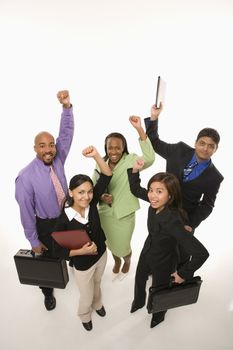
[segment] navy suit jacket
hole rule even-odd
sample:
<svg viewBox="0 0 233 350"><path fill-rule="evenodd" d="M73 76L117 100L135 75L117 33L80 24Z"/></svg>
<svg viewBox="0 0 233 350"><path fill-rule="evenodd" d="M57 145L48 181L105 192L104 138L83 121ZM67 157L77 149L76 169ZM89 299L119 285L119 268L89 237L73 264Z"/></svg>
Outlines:
<svg viewBox="0 0 233 350"><path fill-rule="evenodd" d="M166 159L166 171L175 175L179 180L181 187L183 199L183 207L187 212L189 219L188 225L189 225L194 229L204 220L209 216L213 209L216 198L220 185L224 178L211 161L209 166L195 179L187 182L183 182L183 171L185 167L194 155L195 149L191 147L183 142L179 142L174 144L167 143L159 139L158 130L158 120L152 121L148 118L145 119L146 132L151 142L156 153L165 159Z"/></svg>

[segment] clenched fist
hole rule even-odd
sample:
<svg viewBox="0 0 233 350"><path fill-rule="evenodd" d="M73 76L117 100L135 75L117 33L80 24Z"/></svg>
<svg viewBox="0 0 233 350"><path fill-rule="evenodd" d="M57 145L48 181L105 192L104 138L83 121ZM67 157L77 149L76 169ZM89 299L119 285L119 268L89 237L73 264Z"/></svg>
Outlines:
<svg viewBox="0 0 233 350"><path fill-rule="evenodd" d="M57 93L57 97L59 101L64 107L65 108L70 108L71 106L69 92L68 90L62 90Z"/></svg>
<svg viewBox="0 0 233 350"><path fill-rule="evenodd" d="M89 146L85 148L82 152L82 154L86 157L95 157L97 154L98 153L95 147L93 146Z"/></svg>

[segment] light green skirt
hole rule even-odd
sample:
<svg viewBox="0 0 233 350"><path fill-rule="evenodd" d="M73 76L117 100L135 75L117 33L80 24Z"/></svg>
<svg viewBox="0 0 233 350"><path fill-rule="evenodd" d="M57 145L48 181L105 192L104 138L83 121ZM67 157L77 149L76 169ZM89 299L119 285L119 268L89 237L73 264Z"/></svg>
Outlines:
<svg viewBox="0 0 233 350"><path fill-rule="evenodd" d="M106 242L107 246L113 255L120 257L125 257L131 253L131 247L130 243L135 226L135 212L129 215L120 219L113 216L107 216L100 213L101 225L104 231L106 238Z"/></svg>

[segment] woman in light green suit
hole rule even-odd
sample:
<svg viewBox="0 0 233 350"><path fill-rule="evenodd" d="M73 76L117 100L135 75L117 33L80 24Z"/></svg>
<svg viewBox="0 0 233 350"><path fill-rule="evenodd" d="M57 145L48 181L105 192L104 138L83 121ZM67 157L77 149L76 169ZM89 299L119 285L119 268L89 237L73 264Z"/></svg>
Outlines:
<svg viewBox="0 0 233 350"><path fill-rule="evenodd" d="M124 278L130 269L131 248L130 244L135 225L135 211L140 208L139 201L131 192L128 181L127 169L132 167L135 161L139 157L137 154L128 152L127 143L125 138L122 134L114 132L108 135L105 140L105 159L113 173L111 181L102 197L99 206L99 213L102 227L105 233L107 246L112 253L115 263L113 269L113 273L115 277L119 274L122 262L121 257L124 261L121 271L120 278ZM139 142L142 152L142 159L145 161L143 169L147 168L153 164L155 157L154 151L150 141L141 125L140 117L132 116L129 119L134 128L137 130L139 137ZM99 173L99 169L96 167L93 178L94 184L98 179Z"/></svg>

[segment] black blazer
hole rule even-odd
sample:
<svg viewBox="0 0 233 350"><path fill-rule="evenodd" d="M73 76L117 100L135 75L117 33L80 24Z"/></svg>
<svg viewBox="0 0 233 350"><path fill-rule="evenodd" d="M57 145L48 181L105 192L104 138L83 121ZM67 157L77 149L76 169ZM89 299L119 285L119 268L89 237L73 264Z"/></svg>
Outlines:
<svg viewBox="0 0 233 350"><path fill-rule="evenodd" d="M176 175L180 183L183 197L183 207L187 212L189 219L188 224L194 229L204 220L209 216L213 209L216 198L220 185L224 178L211 161L209 166L195 179L187 182L183 182L183 171L185 167L194 155L195 149L191 147L183 142L172 144L167 143L159 139L158 130L158 120L152 121L148 118L145 119L146 132L151 142L156 153L158 154L166 160L166 171Z"/></svg>
<svg viewBox="0 0 233 350"><path fill-rule="evenodd" d="M168 277L170 277L170 273L174 271L174 260L176 256L176 250L177 244L181 246L191 258L185 262L182 266L178 268L178 273L183 279L187 280L191 278L196 270L199 269L209 256L209 253L199 240L185 230L183 222L178 211L165 207L160 213L156 214L156 210L150 206L148 210L148 217L147 224L149 234L144 244L141 254L141 259L145 258L150 266L152 273L157 273L160 275L168 273ZM149 202L148 195L148 191L140 186L140 180L139 173L132 173L132 169L128 169L128 175L131 192L137 197L146 201Z"/></svg>

